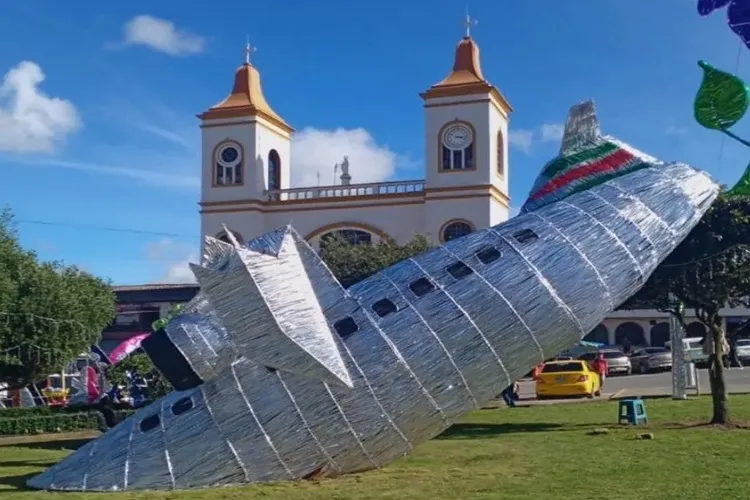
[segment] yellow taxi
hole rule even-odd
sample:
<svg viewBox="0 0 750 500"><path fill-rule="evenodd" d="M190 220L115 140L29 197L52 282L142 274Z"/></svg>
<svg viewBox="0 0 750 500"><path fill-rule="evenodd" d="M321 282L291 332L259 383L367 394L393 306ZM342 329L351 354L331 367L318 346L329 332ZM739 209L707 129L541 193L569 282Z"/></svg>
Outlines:
<svg viewBox="0 0 750 500"><path fill-rule="evenodd" d="M601 395L601 385L599 376L585 360L558 360L545 363L536 380L536 399L542 399L556 397L572 397L585 396L591 398Z"/></svg>

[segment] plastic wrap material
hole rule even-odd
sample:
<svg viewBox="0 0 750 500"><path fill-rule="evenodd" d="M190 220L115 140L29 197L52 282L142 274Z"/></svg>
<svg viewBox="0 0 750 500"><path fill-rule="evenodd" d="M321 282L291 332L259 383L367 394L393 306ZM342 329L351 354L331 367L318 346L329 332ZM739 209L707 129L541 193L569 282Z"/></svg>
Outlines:
<svg viewBox="0 0 750 500"><path fill-rule="evenodd" d="M410 452L416 445L441 433L465 413L484 404L537 363L572 346L643 285L653 271L694 226L718 194L719 186L705 174L685 165L657 163L610 178L577 193L565 195L499 225L466 236L396 264L344 291L314 251L290 226L270 233L241 247L210 240L202 264L194 267L203 291L166 328L168 336L203 380L200 385L158 400L28 482L34 488L97 491L152 489L182 489L329 476L376 468ZM576 141L571 127L566 144L581 151L596 135ZM589 135L596 116L578 129Z"/></svg>

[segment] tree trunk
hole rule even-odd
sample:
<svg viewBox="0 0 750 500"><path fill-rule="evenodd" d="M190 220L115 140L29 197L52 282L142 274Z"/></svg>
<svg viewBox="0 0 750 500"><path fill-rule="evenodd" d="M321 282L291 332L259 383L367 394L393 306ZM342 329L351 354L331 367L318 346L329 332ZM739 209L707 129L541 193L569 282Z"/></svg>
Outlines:
<svg viewBox="0 0 750 500"><path fill-rule="evenodd" d="M724 349L724 333L720 325L720 320L717 315L708 325L709 330L708 335L711 335L713 343L712 351L709 355L709 377L712 395L713 413L711 424L729 424L730 418L727 397L725 373L725 368L723 363Z"/></svg>

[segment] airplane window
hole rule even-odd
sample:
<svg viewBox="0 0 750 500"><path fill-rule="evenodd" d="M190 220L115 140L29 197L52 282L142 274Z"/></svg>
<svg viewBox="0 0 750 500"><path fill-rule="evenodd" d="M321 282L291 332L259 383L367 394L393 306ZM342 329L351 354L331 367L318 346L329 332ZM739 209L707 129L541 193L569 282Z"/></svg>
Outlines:
<svg viewBox="0 0 750 500"><path fill-rule="evenodd" d="M411 283L409 287L414 294L418 297L422 297L431 291L435 288L431 281L427 277L422 277Z"/></svg>
<svg viewBox="0 0 750 500"><path fill-rule="evenodd" d="M397 307L391 300L387 299L382 299L372 305L372 310L380 317L384 317L392 313L397 312Z"/></svg>
<svg viewBox="0 0 750 500"><path fill-rule="evenodd" d="M173 415L177 416L187 412L188 411L193 408L193 402L191 397L186 397L179 400L173 404L171 408Z"/></svg>
<svg viewBox="0 0 750 500"><path fill-rule="evenodd" d="M537 239L538 239L538 235L530 229L525 229L515 233L513 236L518 242L523 244L528 243Z"/></svg>
<svg viewBox="0 0 750 500"><path fill-rule="evenodd" d="M344 339L358 331L358 326L354 320L350 317L346 317L333 324L334 328L340 337Z"/></svg>
<svg viewBox="0 0 750 500"><path fill-rule="evenodd" d="M479 261L486 265L497 260L502 256L501 252L497 248L493 247L488 247L477 252L476 255Z"/></svg>
<svg viewBox="0 0 750 500"><path fill-rule="evenodd" d="M141 420L140 424L140 428L141 432L147 432L156 428L160 426L160 419L158 414L154 414Z"/></svg>
<svg viewBox="0 0 750 500"><path fill-rule="evenodd" d="M473 270L461 261L459 261L446 267L446 271L457 280L461 279L473 273Z"/></svg>

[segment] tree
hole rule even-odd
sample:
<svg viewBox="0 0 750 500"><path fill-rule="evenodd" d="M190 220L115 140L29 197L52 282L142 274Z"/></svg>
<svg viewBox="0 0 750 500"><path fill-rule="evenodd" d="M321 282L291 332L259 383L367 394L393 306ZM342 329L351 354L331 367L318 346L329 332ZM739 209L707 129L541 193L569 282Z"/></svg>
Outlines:
<svg viewBox="0 0 750 500"><path fill-rule="evenodd" d="M173 390L173 388L160 372L154 366L150 358L144 352L135 352L130 355L119 363L115 365L108 367L105 374L107 381L115 385L129 387L129 381L126 373L137 374L145 380L148 386L148 399L153 400L164 396Z"/></svg>
<svg viewBox="0 0 750 500"><path fill-rule="evenodd" d="M723 330L720 310L725 307L750 306L750 200L749 196L722 196L713 205L694 229L678 247L657 269L646 284L623 308L654 308L674 314L684 328L684 308L693 308L698 319L707 327L705 343L709 358L709 378L712 392L713 412L711 422L715 424L727 424L731 419L727 400L725 374L722 359L725 353L726 334Z"/></svg>
<svg viewBox="0 0 750 500"><path fill-rule="evenodd" d="M326 240L321 246L320 256L334 275L344 287L348 287L400 261L426 251L431 245L429 239L423 235L417 235L408 243L402 246L391 239L386 239L376 244L364 244L352 245L345 239L337 235Z"/></svg>
<svg viewBox="0 0 750 500"><path fill-rule="evenodd" d="M172 305L169 310L167 316L159 319L153 322L152 327L152 331L156 331L162 328L174 317L180 314L183 310L184 304L178 303Z"/></svg>
<svg viewBox="0 0 750 500"><path fill-rule="evenodd" d="M115 315L115 297L109 283L74 266L66 266L59 262L40 262L36 254L21 247L11 211L6 208L0 212L0 382L16 388L40 381L50 374L59 371L98 340L102 331Z"/></svg>
<svg viewBox="0 0 750 500"><path fill-rule="evenodd" d="M119 363L108 368L105 375L110 383L127 387L129 382L126 372L138 374L147 382L149 390L148 398L153 400L164 396L173 390L172 386L163 375L153 364L151 360L146 353L141 350L133 353ZM171 306L169 311L166 316L155 321L152 325L152 331L156 331L162 328L174 317L180 314L183 309L184 305L178 303Z"/></svg>

